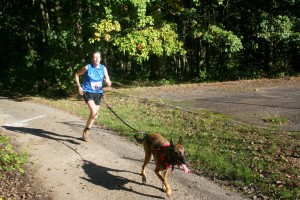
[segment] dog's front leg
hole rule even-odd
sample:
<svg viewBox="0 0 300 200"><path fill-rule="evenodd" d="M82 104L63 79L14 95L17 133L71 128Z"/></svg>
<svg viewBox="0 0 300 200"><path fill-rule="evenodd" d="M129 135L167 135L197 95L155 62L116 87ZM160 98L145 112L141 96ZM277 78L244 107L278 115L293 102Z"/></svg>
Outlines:
<svg viewBox="0 0 300 200"><path fill-rule="evenodd" d="M166 182L167 182L167 178L168 172L169 169L168 168L162 172L161 170L161 174L163 174L163 176ZM166 190L164 183L163 185L162 183L162 187L165 192Z"/></svg>
<svg viewBox="0 0 300 200"><path fill-rule="evenodd" d="M167 180L167 177L169 169L168 167L164 172L164 179Z"/></svg>
<svg viewBox="0 0 300 200"><path fill-rule="evenodd" d="M145 150L145 158L144 163L142 167L141 173L142 177L142 181L145 185L146 181L146 176L145 169L151 158L151 152L146 152Z"/></svg>
<svg viewBox="0 0 300 200"><path fill-rule="evenodd" d="M142 177L142 181L145 185L146 181L146 177L145 170L145 166L143 165L141 173Z"/></svg>
<svg viewBox="0 0 300 200"><path fill-rule="evenodd" d="M162 190L165 191L166 191L165 185L162 183ZM160 172L161 176L163 172L161 170ZM164 176L163 175L163 177L164 177Z"/></svg>
<svg viewBox="0 0 300 200"><path fill-rule="evenodd" d="M160 170L156 169L155 168L155 173L162 182L162 183L165 188L166 193L168 197L171 197L171 190L170 186L167 182L165 178L160 174ZM167 169L164 173L164 176L167 175L167 171L168 171Z"/></svg>

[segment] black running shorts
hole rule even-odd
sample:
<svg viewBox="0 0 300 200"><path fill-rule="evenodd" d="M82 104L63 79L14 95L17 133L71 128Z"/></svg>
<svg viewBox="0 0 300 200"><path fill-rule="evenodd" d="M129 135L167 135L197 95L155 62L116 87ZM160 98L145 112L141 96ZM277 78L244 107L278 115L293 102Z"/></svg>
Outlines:
<svg viewBox="0 0 300 200"><path fill-rule="evenodd" d="M101 101L103 97L103 93L95 93L85 92L83 95L83 97L86 103L91 100L93 100L94 101L96 105L100 105Z"/></svg>

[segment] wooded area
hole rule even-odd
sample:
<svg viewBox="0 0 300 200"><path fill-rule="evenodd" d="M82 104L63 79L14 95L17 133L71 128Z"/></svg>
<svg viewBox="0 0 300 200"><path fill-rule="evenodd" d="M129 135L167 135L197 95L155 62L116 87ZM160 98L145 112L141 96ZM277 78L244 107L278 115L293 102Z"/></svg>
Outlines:
<svg viewBox="0 0 300 200"><path fill-rule="evenodd" d="M1 0L0 9L0 36L1 40L0 59L1 70L0 83L1 88L23 90L34 93L43 91L65 93L70 89L74 88L73 73L89 61L89 55L95 50L100 50L102 54L102 64L107 66L112 80L121 82L150 80L171 82L190 81L196 82L207 81L218 81L259 78L266 77L282 77L300 73L300 0L215 0L209 1L193 0L187 1L175 0L31 0Z"/></svg>

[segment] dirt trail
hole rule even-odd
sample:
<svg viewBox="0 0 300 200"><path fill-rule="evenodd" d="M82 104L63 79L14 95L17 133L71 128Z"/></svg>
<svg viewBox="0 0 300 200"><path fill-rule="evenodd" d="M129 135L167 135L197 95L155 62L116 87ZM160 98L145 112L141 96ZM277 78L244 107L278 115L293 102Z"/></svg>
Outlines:
<svg viewBox="0 0 300 200"><path fill-rule="evenodd" d="M142 184L140 173L144 153L141 147L134 144L117 135L98 128L93 128L91 137L92 141L88 143L84 142L79 138L84 127L85 121L63 111L47 106L26 101L20 102L2 97L0 97L0 131L1 135L9 135L21 148L26 150L30 156L30 168L35 172L34 177L40 185L39 188L32 188L33 190L42 188L48 195L51 199L59 200L112 199L130 199L134 200L151 199L168 199L165 194L161 190L161 183L154 173L154 166L152 162L149 164L147 172L147 184ZM196 199L203 200L207 199L212 200L236 200L245 199L240 195L236 194L228 189L222 188L198 175L194 174L186 174L181 170L176 168L174 174L169 174L169 181L173 191L173 195L172 199L192 200Z"/></svg>

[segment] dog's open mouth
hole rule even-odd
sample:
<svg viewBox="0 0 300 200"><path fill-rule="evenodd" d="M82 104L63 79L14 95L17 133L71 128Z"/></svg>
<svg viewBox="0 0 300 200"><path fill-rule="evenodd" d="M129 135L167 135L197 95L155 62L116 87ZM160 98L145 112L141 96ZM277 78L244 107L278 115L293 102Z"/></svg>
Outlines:
<svg viewBox="0 0 300 200"><path fill-rule="evenodd" d="M190 173L190 171L186 165L185 164L181 164L178 166L186 172L184 173Z"/></svg>

